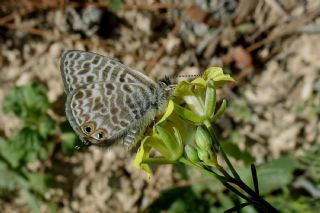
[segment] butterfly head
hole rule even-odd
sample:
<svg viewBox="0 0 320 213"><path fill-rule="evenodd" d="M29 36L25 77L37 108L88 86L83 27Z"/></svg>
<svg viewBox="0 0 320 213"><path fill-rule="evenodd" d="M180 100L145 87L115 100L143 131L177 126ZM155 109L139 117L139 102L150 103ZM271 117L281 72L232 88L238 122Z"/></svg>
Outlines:
<svg viewBox="0 0 320 213"><path fill-rule="evenodd" d="M175 87L176 85L171 82L169 77L167 75L166 77L160 80L159 83L160 86L163 90L168 91L172 91Z"/></svg>

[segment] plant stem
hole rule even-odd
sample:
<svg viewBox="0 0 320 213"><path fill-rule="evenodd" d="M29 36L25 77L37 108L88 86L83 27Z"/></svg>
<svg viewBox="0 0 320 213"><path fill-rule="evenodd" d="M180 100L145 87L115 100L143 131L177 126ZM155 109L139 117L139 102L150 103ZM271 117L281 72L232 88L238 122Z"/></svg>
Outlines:
<svg viewBox="0 0 320 213"><path fill-rule="evenodd" d="M261 212L274 213L278 213L279 211L257 194L249 187L243 182L231 177L230 178L219 175L215 172L213 171L193 163L183 157L179 159L180 162L188 166L196 169L201 172L210 176L216 178L228 189L244 199L248 202L253 205L257 208L261 210ZM236 188L229 183L233 183L247 193L247 194L251 196L249 197L241 192Z"/></svg>
<svg viewBox="0 0 320 213"><path fill-rule="evenodd" d="M253 205L265 212L273 212L277 213L280 212L276 209L269 203L265 200L258 194L254 191L241 180L240 180L233 178L233 183L239 187L243 190L249 195L251 196L251 197L255 202Z"/></svg>
<svg viewBox="0 0 320 213"><path fill-rule="evenodd" d="M175 161L169 160L165 158L159 157L157 158L147 158L145 159L140 163L145 164L172 164L177 162Z"/></svg>
<svg viewBox="0 0 320 213"><path fill-rule="evenodd" d="M206 174L212 177L220 179L220 178L224 178L224 177L219 175L215 172L211 170L208 170L196 164L195 164L183 157L179 159L180 162L186 165L194 168L200 171L201 172Z"/></svg>
<svg viewBox="0 0 320 213"><path fill-rule="evenodd" d="M222 156L230 169L233 175L236 179L241 180L240 176L238 174L232 165L226 154L220 145L220 143L218 139L210 122L211 121L205 120L204 123L210 134L215 144L218 145L219 149L220 153L221 151Z"/></svg>
<svg viewBox="0 0 320 213"><path fill-rule="evenodd" d="M256 168L254 164L251 164L251 170L253 182L255 191L258 195L260 194L259 191L259 187L257 175Z"/></svg>
<svg viewBox="0 0 320 213"><path fill-rule="evenodd" d="M217 173L213 171L208 169L209 168L198 166L200 165L195 164L188 160L182 157L179 161L184 164L188 166L192 167L203 173L208 175L219 180L223 185L231 191L232 191L239 196L248 201L251 201L252 204L254 201L250 199L250 198L243 194L238 190L229 184L228 182L234 182L229 177L225 177L217 174Z"/></svg>
<svg viewBox="0 0 320 213"><path fill-rule="evenodd" d="M223 167L219 167L218 169L226 176L218 180L222 182L222 184L239 196L243 198L260 210L262 211L260 212L275 213L280 212L276 209L269 203L260 196L259 193L256 176L252 178L256 179L255 181L255 191L253 190L243 182L231 163L226 154L220 145L220 143L218 139L210 122L211 121L205 120L204 124L208 130L213 140L213 143L217 145L221 154L231 171L234 177L232 177L227 173ZM250 196L251 197L248 197L236 189L236 188L229 184L229 183L233 183L234 184L240 188ZM257 175L254 167L253 175ZM206 173L211 173L209 172L213 170L206 170Z"/></svg>

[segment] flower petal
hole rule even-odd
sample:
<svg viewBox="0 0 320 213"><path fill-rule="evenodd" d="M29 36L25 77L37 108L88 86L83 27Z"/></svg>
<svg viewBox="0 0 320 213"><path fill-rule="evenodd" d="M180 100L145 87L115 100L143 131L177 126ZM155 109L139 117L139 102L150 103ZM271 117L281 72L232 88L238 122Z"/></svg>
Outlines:
<svg viewBox="0 0 320 213"><path fill-rule="evenodd" d="M133 165L135 168L143 170L147 175L150 180L151 174L151 170L149 165L147 164L142 163L143 159L147 158L149 156L151 148L150 146L145 146L145 144L150 138L150 136L146 136L148 137L145 137L141 143L141 144L135 156L133 163Z"/></svg>
<svg viewBox="0 0 320 213"><path fill-rule="evenodd" d="M223 73L223 69L220 67L210 67L204 72L203 77L203 78L207 83L210 79L214 80L216 88L224 85L225 83L230 82L235 82L235 81L229 74L225 74Z"/></svg>
<svg viewBox="0 0 320 213"><path fill-rule="evenodd" d="M162 117L156 124L155 126L161 123L167 119L172 113L174 110L174 102L171 100L170 99L166 110L166 111Z"/></svg>

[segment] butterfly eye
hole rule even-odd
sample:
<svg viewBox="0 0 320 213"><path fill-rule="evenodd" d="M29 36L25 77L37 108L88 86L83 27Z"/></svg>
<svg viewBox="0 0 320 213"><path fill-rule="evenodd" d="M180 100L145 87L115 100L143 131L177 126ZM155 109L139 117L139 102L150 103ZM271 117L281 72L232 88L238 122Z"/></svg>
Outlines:
<svg viewBox="0 0 320 213"><path fill-rule="evenodd" d="M86 135L90 135L94 132L95 126L93 123L88 123L90 122L83 124L81 128L84 134L85 133Z"/></svg>
<svg viewBox="0 0 320 213"><path fill-rule="evenodd" d="M104 140L106 138L107 134L107 132L103 130L99 130L95 132L92 136L94 139L99 140Z"/></svg>

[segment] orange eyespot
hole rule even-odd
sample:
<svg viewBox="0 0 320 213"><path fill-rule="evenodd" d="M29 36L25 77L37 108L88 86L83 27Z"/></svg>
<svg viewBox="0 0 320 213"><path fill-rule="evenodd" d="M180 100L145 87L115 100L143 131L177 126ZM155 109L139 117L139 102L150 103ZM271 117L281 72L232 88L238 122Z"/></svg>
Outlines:
<svg viewBox="0 0 320 213"><path fill-rule="evenodd" d="M104 140L106 139L108 134L105 130L101 129L98 129L96 132L91 135L91 137L97 140Z"/></svg>
<svg viewBox="0 0 320 213"><path fill-rule="evenodd" d="M93 122L87 122L85 123L81 126L81 128L82 132L87 135L91 135L95 130L95 123Z"/></svg>

